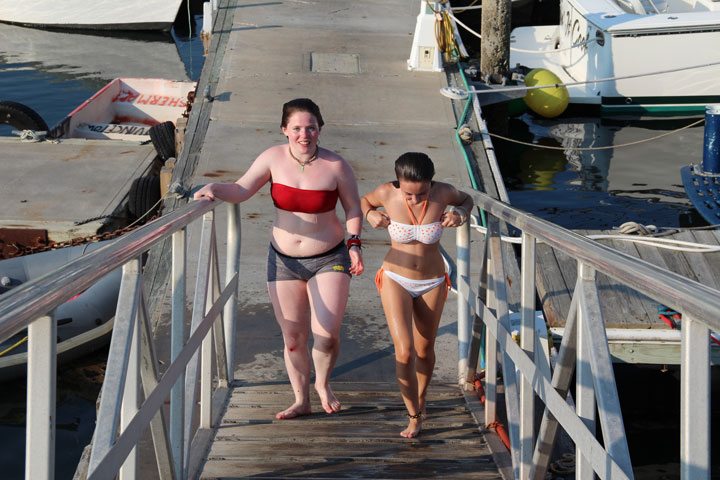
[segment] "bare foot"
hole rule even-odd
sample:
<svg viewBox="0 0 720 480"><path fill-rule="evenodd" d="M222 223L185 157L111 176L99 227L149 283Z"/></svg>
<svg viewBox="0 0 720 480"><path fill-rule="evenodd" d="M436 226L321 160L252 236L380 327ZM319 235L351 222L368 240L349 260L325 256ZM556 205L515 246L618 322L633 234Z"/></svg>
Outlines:
<svg viewBox="0 0 720 480"><path fill-rule="evenodd" d="M407 428L400 433L401 436L405 438L416 438L419 434L421 430L422 424L422 420L419 418L410 418L409 423Z"/></svg>
<svg viewBox="0 0 720 480"><path fill-rule="evenodd" d="M338 413L341 409L341 404L332 391L328 384L325 388L318 386L316 383L315 388L320 398L323 409L329 414Z"/></svg>
<svg viewBox="0 0 720 480"><path fill-rule="evenodd" d="M276 414L276 419L291 419L300 416L305 416L311 414L311 408L309 404L299 404L295 403L285 410Z"/></svg>

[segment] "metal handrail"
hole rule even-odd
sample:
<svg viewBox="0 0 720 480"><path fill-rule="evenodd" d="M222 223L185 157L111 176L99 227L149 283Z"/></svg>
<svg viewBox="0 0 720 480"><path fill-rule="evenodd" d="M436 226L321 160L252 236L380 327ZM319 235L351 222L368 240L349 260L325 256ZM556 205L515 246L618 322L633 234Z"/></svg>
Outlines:
<svg viewBox="0 0 720 480"><path fill-rule="evenodd" d="M633 478L632 465L626 439L597 283L597 271L682 313L680 369L681 473L683 479L710 478L710 345L708 333L720 327L720 292L712 288L613 249L514 208L482 193L473 192L475 204L489 214L485 235L479 284L475 295L470 291L470 226L466 224L457 230L457 255L459 376L466 389L475 381L482 326L487 326L485 384L485 424L495 423L498 367L498 356L501 360L514 478L544 478L558 426L562 426L576 444L578 478ZM555 368L550 373L550 358L539 340L546 328L535 324L535 278L537 274L535 247L538 241L577 260L577 279ZM512 334L505 270L500 245L499 221L507 223L522 231L521 302L520 346ZM536 437L533 415L534 394L546 405L539 433ZM577 404L572 408L566 399L574 372ZM603 445L596 438L597 420L603 432ZM475 319L471 336L470 315L473 311Z"/></svg>
<svg viewBox="0 0 720 480"><path fill-rule="evenodd" d="M676 311L681 311L706 324L715 331L720 331L720 317L716 316L720 308L720 297L717 290L690 279L609 247L510 206L480 192L474 192L472 196L476 205L500 219L535 237L592 267L597 270L650 297L657 299L662 298L662 303Z"/></svg>
<svg viewBox="0 0 720 480"><path fill-rule="evenodd" d="M195 403L200 405L200 429L212 427L212 398L226 394L228 382L232 380L232 342L227 346L224 337L234 332L239 256L239 205L229 205L226 281L220 284L214 209L225 202L202 200L182 207L3 295L0 301L0 342L26 327L28 331L28 381L26 450L34 453L26 458L25 478L54 479L55 434L56 324L54 317L55 308L95 283L110 272L121 267L123 271L106 374L88 470L88 479L114 478L119 471L121 478L135 478L137 474L136 446L144 430L151 428L160 478L186 478L188 470L197 467L188 462L191 442L195 443ZM171 237L173 242L172 275L172 342L171 363L165 373L160 377L143 289L141 256L159 242ZM196 291L190 337L185 340L184 333L186 254L185 240L188 224L202 218L202 222ZM213 395L213 374L211 366L211 352L215 352L218 381ZM170 395L170 426L161 407ZM203 385L198 403L195 385ZM141 406L139 402L141 390L146 397Z"/></svg>
<svg viewBox="0 0 720 480"><path fill-rule="evenodd" d="M77 259L70 264L59 268L11 290L3 295L0 301L0 343L25 328L40 316L44 315L93 284L105 275L136 257L217 206L214 202L207 201L191 202L191 203L122 236L102 247Z"/></svg>

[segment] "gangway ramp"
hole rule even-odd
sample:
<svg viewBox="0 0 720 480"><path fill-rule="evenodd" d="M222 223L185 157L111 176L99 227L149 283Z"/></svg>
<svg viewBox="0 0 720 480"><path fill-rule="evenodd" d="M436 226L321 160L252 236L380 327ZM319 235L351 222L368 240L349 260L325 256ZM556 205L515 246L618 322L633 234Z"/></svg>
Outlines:
<svg viewBox="0 0 720 480"><path fill-rule="evenodd" d="M470 412L463 394L458 386L450 384L432 384L428 393L427 419L420 437L413 439L402 438L398 435L407 422L406 411L395 382L345 382L332 384L334 391L343 404L343 410L337 414L314 411L312 415L289 420L276 420L273 416L293 402L293 396L286 382L235 382L222 420L215 430L215 436L199 478L205 479L226 478L371 478L375 479L410 478L501 479L485 439ZM313 405L320 405L317 394L312 392Z"/></svg>

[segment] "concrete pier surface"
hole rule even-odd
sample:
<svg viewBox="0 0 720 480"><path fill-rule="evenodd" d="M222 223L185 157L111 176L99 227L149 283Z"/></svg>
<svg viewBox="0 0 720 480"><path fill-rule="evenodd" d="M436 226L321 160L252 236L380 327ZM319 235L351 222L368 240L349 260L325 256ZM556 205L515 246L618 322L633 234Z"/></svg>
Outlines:
<svg viewBox="0 0 720 480"><path fill-rule="evenodd" d="M212 103L210 120L192 183L233 182L246 171L258 154L270 146L287 142L280 129L282 104L293 98L310 97L320 106L325 122L319 145L339 153L354 167L361 195L372 191L378 184L394 179L393 160L406 151L424 151L435 161L437 179L468 189L469 181L454 134L456 121L449 101L438 90L447 84L444 72L410 72L407 66L420 2L378 0L362 2L317 1L230 2L234 18ZM250 381L286 379L281 332L273 316L265 282L266 258L274 209L267 185L242 205L242 245L236 378ZM335 381L395 381L393 347L373 279L390 245L386 230L374 230L366 223L362 231L365 274L354 278L342 330L341 351L334 372ZM438 335L436 381L457 382L456 297L450 293ZM447 230L441 242L452 257L455 251L455 231ZM219 238L224 238L225 220L218 219ZM167 326L170 317L165 314L160 327ZM199 237L190 231L190 245Z"/></svg>

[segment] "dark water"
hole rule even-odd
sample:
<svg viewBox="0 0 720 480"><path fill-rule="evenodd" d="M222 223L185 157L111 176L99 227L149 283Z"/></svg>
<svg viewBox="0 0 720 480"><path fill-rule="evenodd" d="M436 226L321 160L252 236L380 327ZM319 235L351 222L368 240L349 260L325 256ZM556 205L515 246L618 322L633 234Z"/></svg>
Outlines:
<svg viewBox="0 0 720 480"><path fill-rule="evenodd" d="M33 109L52 127L75 108L116 77L172 78L178 80L198 80L204 61L202 44L196 32L202 24L202 16L191 11L189 29L186 12L182 11L172 31L167 34L94 34L50 31L0 24L0 100L19 102ZM90 442L95 425L95 402L99 394L107 351L103 350L58 369L56 461L55 478L59 480L72 479L83 448ZM26 382L25 378L0 384L0 479L24 479ZM12 127L0 124L0 136L11 136Z"/></svg>
<svg viewBox="0 0 720 480"><path fill-rule="evenodd" d="M681 167L702 162L704 125L675 132L703 117L672 120L613 120L589 117L543 119L529 112L510 120L508 137L537 146L517 145L501 139L493 139L511 203L515 206L567 228L600 230L611 229L629 221L661 227L696 226L706 224L693 208L684 191L680 174ZM577 148L596 148L616 145L613 149L581 150ZM664 134L670 135L650 140ZM542 147L564 148L559 150ZM616 146L636 143L624 147Z"/></svg>

